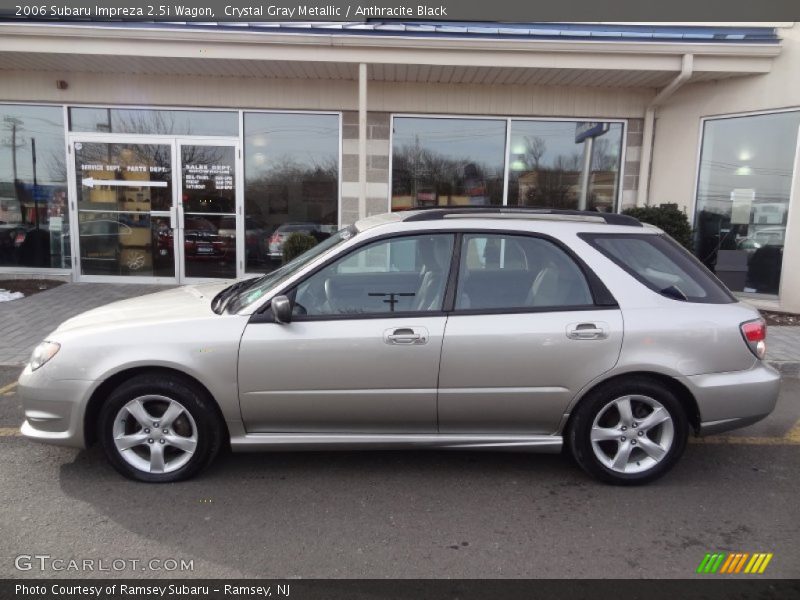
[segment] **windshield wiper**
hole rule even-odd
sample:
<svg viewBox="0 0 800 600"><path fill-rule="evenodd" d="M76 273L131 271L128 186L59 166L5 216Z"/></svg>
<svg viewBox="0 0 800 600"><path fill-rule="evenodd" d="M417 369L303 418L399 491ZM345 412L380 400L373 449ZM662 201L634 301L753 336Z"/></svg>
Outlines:
<svg viewBox="0 0 800 600"><path fill-rule="evenodd" d="M688 298L685 293L676 286L672 285L665 288L660 291L661 294L671 298L683 301L688 301Z"/></svg>
<svg viewBox="0 0 800 600"><path fill-rule="evenodd" d="M242 290L246 286L251 285L260 278L252 278L237 282L221 290L211 301L211 307L214 312L218 314L222 313L235 292Z"/></svg>

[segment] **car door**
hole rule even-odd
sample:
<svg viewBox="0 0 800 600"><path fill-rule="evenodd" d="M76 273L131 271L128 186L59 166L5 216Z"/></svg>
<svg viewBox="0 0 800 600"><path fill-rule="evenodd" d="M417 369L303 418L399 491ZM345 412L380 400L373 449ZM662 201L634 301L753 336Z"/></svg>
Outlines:
<svg viewBox="0 0 800 600"><path fill-rule="evenodd" d="M461 244L458 279L453 309L448 320L441 359L438 410L440 433L514 433L547 434L555 432L570 401L581 388L615 364L620 352L623 328L620 310L596 278L587 279L587 268L581 265L555 241L535 236L498 233L470 233L464 235Z"/></svg>
<svg viewBox="0 0 800 600"><path fill-rule="evenodd" d="M293 303L293 318L291 323L251 322L246 328L240 346L239 369L240 405L247 432L431 433L436 431L436 400L440 357L446 318L442 308L454 243L452 233L392 237L372 241L325 265L286 293Z"/></svg>

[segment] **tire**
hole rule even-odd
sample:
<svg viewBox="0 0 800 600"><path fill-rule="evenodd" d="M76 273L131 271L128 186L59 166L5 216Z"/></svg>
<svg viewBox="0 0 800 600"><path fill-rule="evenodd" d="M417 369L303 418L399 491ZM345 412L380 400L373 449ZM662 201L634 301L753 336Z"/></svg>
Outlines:
<svg viewBox="0 0 800 600"><path fill-rule="evenodd" d="M111 393L100 412L98 420L98 437L109 462L122 475L138 481L158 483L179 481L190 478L207 466L220 450L224 435L218 411L207 394L189 379L170 374L150 373L136 376L123 383Z"/></svg>
<svg viewBox="0 0 800 600"><path fill-rule="evenodd" d="M620 485L634 485L647 483L661 477L673 467L684 451L689 433L688 419L681 403L672 392L655 381L645 377L631 377L603 384L592 391L580 402L571 419L567 434L570 450L577 463L588 473L602 481Z"/></svg>

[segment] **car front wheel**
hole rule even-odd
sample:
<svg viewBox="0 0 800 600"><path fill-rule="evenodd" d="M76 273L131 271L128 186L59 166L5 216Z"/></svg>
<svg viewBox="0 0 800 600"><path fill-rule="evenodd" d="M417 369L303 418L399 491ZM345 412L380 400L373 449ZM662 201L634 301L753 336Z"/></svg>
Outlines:
<svg viewBox="0 0 800 600"><path fill-rule="evenodd" d="M101 443L108 459L114 468L127 477L146 482L171 482L189 478L207 465L217 453L221 444L222 434L217 415L206 395L191 382L176 376L155 373L139 375L125 382L111 394L101 411L98 423Z"/></svg>
<svg viewBox="0 0 800 600"><path fill-rule="evenodd" d="M577 407L568 432L569 447L578 464L586 471L599 479L610 483L627 485L647 483L663 475L673 467L683 452L688 438L688 422L684 409L677 397L668 389L647 378L632 378L626 381L616 381L592 391Z"/></svg>

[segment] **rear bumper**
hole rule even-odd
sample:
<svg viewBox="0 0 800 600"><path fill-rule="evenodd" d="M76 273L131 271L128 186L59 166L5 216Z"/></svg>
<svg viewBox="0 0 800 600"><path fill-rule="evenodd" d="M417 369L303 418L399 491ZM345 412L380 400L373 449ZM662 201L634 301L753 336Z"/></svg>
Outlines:
<svg viewBox="0 0 800 600"><path fill-rule="evenodd" d="M699 375L683 377L682 381L692 393L697 402L700 414L700 434L718 433L747 426L768 416L774 409L778 398L780 386L780 374L776 369L758 360L750 370Z"/></svg>
<svg viewBox="0 0 800 600"><path fill-rule="evenodd" d="M21 432L25 437L46 443L81 448L85 447L84 422L85 408L94 386L95 382L86 380L54 380L46 375L47 365L32 373L27 366L20 377L17 390L24 409L25 420L21 427Z"/></svg>

